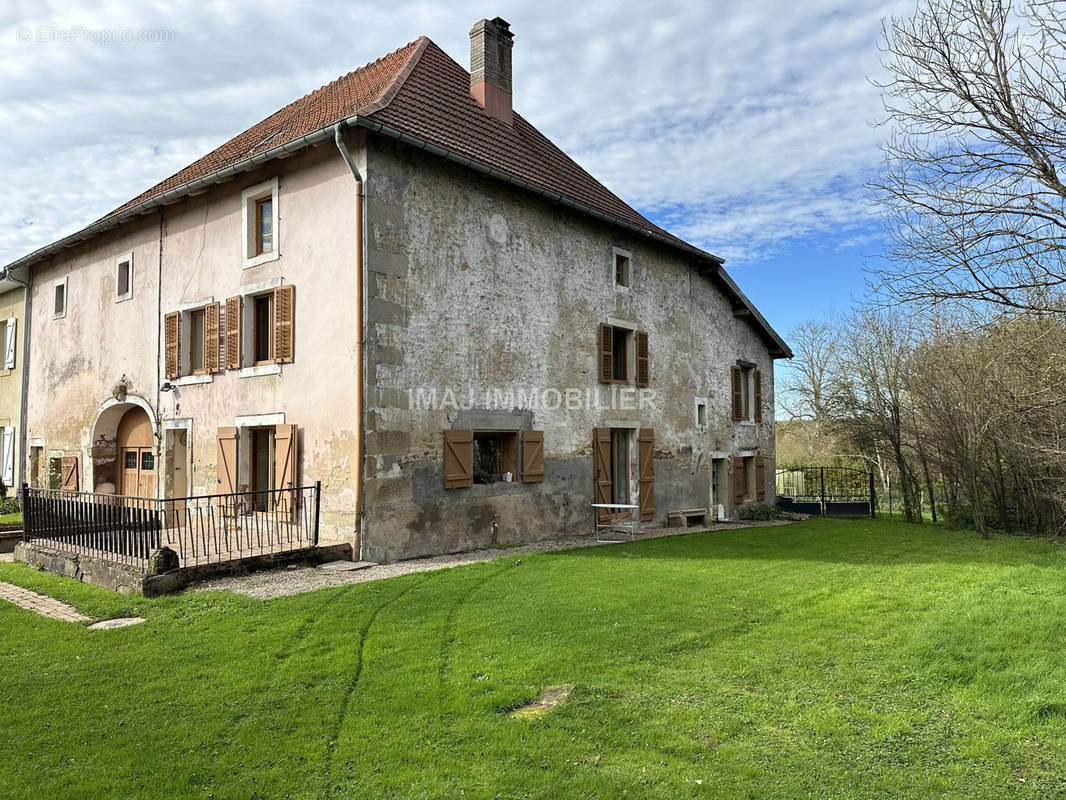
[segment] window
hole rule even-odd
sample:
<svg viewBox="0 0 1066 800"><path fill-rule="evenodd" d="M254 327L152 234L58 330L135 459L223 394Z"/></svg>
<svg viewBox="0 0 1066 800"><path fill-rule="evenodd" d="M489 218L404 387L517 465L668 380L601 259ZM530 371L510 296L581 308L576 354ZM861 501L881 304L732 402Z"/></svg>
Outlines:
<svg viewBox="0 0 1066 800"><path fill-rule="evenodd" d="M732 416L734 421L762 421L762 412L761 373L751 362L739 361L731 369Z"/></svg>
<svg viewBox="0 0 1066 800"><path fill-rule="evenodd" d="M190 317L190 371L194 374L200 374L204 372L204 364L205 344L204 340L205 330L205 315L203 309L198 309L191 312Z"/></svg>
<svg viewBox="0 0 1066 800"><path fill-rule="evenodd" d="M67 277L54 282L54 295L53 318L58 319L66 316L67 304Z"/></svg>
<svg viewBox="0 0 1066 800"><path fill-rule="evenodd" d="M629 383L633 377L638 387L648 386L650 381L649 364L649 341L647 332L637 330L628 323L614 322L610 324L600 324L598 335L598 371L599 381L605 383Z"/></svg>
<svg viewBox="0 0 1066 800"><path fill-rule="evenodd" d="M132 298L133 257L132 252L120 258L116 261L115 288L115 302L120 302Z"/></svg>
<svg viewBox="0 0 1066 800"><path fill-rule="evenodd" d="M707 404L705 400L697 399L695 408L696 412L695 417L695 422L698 427L703 428L707 426Z"/></svg>
<svg viewBox="0 0 1066 800"><path fill-rule="evenodd" d="M44 449L42 446L30 446L28 482L35 488L48 488L46 477L42 472L45 466Z"/></svg>
<svg viewBox="0 0 1066 800"><path fill-rule="evenodd" d="M612 497L611 502L617 504L628 504L630 495L629 488L629 445L630 431L625 429L611 429L611 465Z"/></svg>
<svg viewBox="0 0 1066 800"><path fill-rule="evenodd" d="M257 365L274 363L273 343L274 335L274 292L254 297L252 301L253 309L253 362Z"/></svg>
<svg viewBox="0 0 1066 800"><path fill-rule="evenodd" d="M212 380L212 374L220 371L220 304L206 299L192 305L188 308L166 314L164 328L165 352L165 378L170 379L183 379L180 383L206 383Z"/></svg>
<svg viewBox="0 0 1066 800"><path fill-rule="evenodd" d="M255 215L256 237L256 255L271 253L273 249L273 214L272 210L273 206L272 197L266 197L256 201Z"/></svg>
<svg viewBox="0 0 1066 800"><path fill-rule="evenodd" d="M615 259L615 282L617 286L629 287L629 258L620 254L616 254Z"/></svg>
<svg viewBox="0 0 1066 800"><path fill-rule="evenodd" d="M279 258L278 178L245 189L242 193L243 257L243 267L247 268Z"/></svg>
<svg viewBox="0 0 1066 800"><path fill-rule="evenodd" d="M518 434L514 432L479 432L473 434L473 483L489 484L507 480L514 481L518 466Z"/></svg>
<svg viewBox="0 0 1066 800"><path fill-rule="evenodd" d="M612 342L612 380L624 383L627 379L627 342L630 332L619 328L614 328Z"/></svg>
<svg viewBox="0 0 1066 800"><path fill-rule="evenodd" d="M265 511L270 510L270 493L274 486L274 444L275 432L273 427L266 428L255 428L250 431L251 436L250 445L250 490L255 493L253 503L256 511Z"/></svg>
<svg viewBox="0 0 1066 800"><path fill-rule="evenodd" d="M632 257L630 252L616 248L612 248L612 265L614 280L614 284L616 288L628 288L631 284L631 267Z"/></svg>

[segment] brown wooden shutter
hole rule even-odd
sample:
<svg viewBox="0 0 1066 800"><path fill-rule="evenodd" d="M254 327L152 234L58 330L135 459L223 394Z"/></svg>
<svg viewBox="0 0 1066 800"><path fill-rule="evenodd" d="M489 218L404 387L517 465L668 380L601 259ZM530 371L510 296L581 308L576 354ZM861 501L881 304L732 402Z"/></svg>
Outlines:
<svg viewBox="0 0 1066 800"><path fill-rule="evenodd" d="M289 363L293 361L294 355L294 288L291 284L277 287L274 291L274 313L275 317L274 328L274 359L276 363Z"/></svg>
<svg viewBox="0 0 1066 800"><path fill-rule="evenodd" d="M599 382L611 383L613 379L613 327L608 324L599 324L598 350L599 358Z"/></svg>
<svg viewBox="0 0 1066 800"><path fill-rule="evenodd" d="M164 327L165 345L165 378L170 379L180 378L180 314L175 312L166 314Z"/></svg>
<svg viewBox="0 0 1066 800"><path fill-rule="evenodd" d="M645 521L653 520L655 514L654 491L654 457L654 430L649 428L639 429L638 440L639 468L639 498L640 520Z"/></svg>
<svg viewBox="0 0 1066 800"><path fill-rule="evenodd" d="M761 382L761 371L756 368L753 372L754 417L754 421L758 422L762 420L762 405Z"/></svg>
<svg viewBox="0 0 1066 800"><path fill-rule="evenodd" d="M444 445L444 488L449 489L470 487L473 483L472 459L473 441L472 430L447 430L443 430Z"/></svg>
<svg viewBox="0 0 1066 800"><path fill-rule="evenodd" d="M523 431L521 435L522 447L522 462L521 479L523 483L542 482L544 477L543 431Z"/></svg>
<svg viewBox="0 0 1066 800"><path fill-rule="evenodd" d="M766 495L765 466L765 461L764 457L758 456L755 463L756 499L761 502L765 500Z"/></svg>
<svg viewBox="0 0 1066 800"><path fill-rule="evenodd" d="M291 516L296 512L297 466L297 453L298 431L296 425L284 424L275 426L274 437L274 457L275 461L274 478L274 488L278 490L275 496L275 508L279 514Z"/></svg>
<svg viewBox="0 0 1066 800"><path fill-rule="evenodd" d="M241 296L227 298L226 305L225 363L226 370L240 370L242 357L241 344L241 328L243 300Z"/></svg>
<svg viewBox="0 0 1066 800"><path fill-rule="evenodd" d="M745 497L744 476L744 458L737 456L733 456L733 463L734 503L735 508L740 506L744 501Z"/></svg>
<svg viewBox="0 0 1066 800"><path fill-rule="evenodd" d="M594 502L598 504L608 504L612 502L611 490L612 486L611 473L611 432L609 428L594 428L593 454L594 476ZM610 515L610 511L606 509L597 509L597 517L602 521Z"/></svg>
<svg viewBox="0 0 1066 800"><path fill-rule="evenodd" d="M204 370L209 373L216 373L220 371L219 361L220 347L220 304L216 302L205 307L204 312Z"/></svg>
<svg viewBox="0 0 1066 800"><path fill-rule="evenodd" d="M650 382L649 355L648 334L642 330L635 333L636 353L636 384L639 388L648 386Z"/></svg>
<svg viewBox="0 0 1066 800"><path fill-rule="evenodd" d="M78 460L78 456L64 456L61 460L61 490L69 492L79 492L79 481Z"/></svg>
<svg viewBox="0 0 1066 800"><path fill-rule="evenodd" d="M741 367L735 364L731 368L732 394L732 420L739 421L744 419L743 396L742 384L744 377L743 371Z"/></svg>

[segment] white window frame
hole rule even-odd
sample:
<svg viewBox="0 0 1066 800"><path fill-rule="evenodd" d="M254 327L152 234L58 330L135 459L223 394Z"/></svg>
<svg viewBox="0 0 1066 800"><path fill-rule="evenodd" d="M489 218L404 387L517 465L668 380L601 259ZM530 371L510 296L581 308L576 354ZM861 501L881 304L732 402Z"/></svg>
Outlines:
<svg viewBox="0 0 1066 800"><path fill-rule="evenodd" d="M243 256L242 260L243 268L247 269L280 258L279 207L278 205L279 179L275 177L269 180L243 190L241 196L243 241L242 248ZM255 209L256 202L268 196L272 199L272 252L255 255L257 232L256 228Z"/></svg>
<svg viewBox="0 0 1066 800"><path fill-rule="evenodd" d="M633 285L633 257L630 251L613 246L610 262L610 279L611 283L617 291L626 292L630 291ZM625 257L627 261L625 271L626 281L624 285L616 282L616 264L619 256Z"/></svg>
<svg viewBox="0 0 1066 800"><path fill-rule="evenodd" d="M133 293L134 258L132 250L116 259L115 266L115 294L114 299L116 303L132 299ZM119 278L121 270L123 264L128 264L128 277L127 290L124 294L119 292Z"/></svg>
<svg viewBox="0 0 1066 800"><path fill-rule="evenodd" d="M68 276L64 277L53 282L53 286L52 319L61 319L66 317L69 306L69 297ZM56 291L59 287L63 287L63 307L61 312L55 311L55 297Z"/></svg>
<svg viewBox="0 0 1066 800"><path fill-rule="evenodd" d="M201 310L214 303L214 297L207 297L194 302L180 305L178 309L179 315L179 369L180 377L171 381L172 385L183 386L213 383L214 375L210 373L193 373L191 361L191 320L193 312Z"/></svg>
<svg viewBox="0 0 1066 800"><path fill-rule="evenodd" d="M708 428L708 403L707 398L701 397L695 397L693 411L693 423L695 427L702 430ZM700 420L700 407L702 406L704 414L704 418L702 422Z"/></svg>
<svg viewBox="0 0 1066 800"><path fill-rule="evenodd" d="M11 317L4 321L4 360L3 369L12 370L16 367L17 340L17 318Z"/></svg>
<svg viewBox="0 0 1066 800"><path fill-rule="evenodd" d="M254 312L254 299L259 296L270 293L284 283L280 276L268 280L242 286L239 291L242 298L241 340L242 358L242 366L238 373L240 378L246 378L282 374L281 364L254 364L254 353L255 349L254 334L255 317Z"/></svg>

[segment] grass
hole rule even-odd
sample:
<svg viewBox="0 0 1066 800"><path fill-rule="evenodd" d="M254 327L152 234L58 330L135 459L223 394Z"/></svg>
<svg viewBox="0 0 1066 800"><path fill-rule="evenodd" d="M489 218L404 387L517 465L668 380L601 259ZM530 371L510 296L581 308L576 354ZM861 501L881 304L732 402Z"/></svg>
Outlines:
<svg viewBox="0 0 1066 800"><path fill-rule="evenodd" d="M492 562L263 602L216 592L155 599L124 597L11 564L0 564L0 578L63 598L96 617L141 613L149 621L128 629L94 632L0 603L0 716L8 756L0 762L0 797L249 798L433 797L1042 798L1066 794L1066 550L1040 540L1004 538L983 542L975 534L885 521L812 520L798 525L689 535L605 548L499 558ZM564 705L538 720L509 719L506 712L537 697L543 686L571 682L578 686Z"/></svg>
<svg viewBox="0 0 1066 800"><path fill-rule="evenodd" d="M0 525L17 524L22 524L22 516L21 512L14 512L16 513L4 514L0 514Z"/></svg>

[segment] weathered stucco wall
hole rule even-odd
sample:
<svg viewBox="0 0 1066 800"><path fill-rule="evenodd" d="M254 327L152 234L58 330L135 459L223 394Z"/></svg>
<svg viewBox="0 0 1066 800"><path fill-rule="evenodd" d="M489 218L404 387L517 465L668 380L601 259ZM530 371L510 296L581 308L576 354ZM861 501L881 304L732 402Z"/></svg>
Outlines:
<svg viewBox="0 0 1066 800"><path fill-rule="evenodd" d="M53 456L80 455L82 488L113 490L114 443L92 442L100 408L110 402L114 416L126 406L114 408L112 389L125 375L131 399L151 411L156 432L159 494L164 494L174 460L168 452L168 429L185 430L189 493L217 492L216 429L237 424L237 418L268 414L300 427L298 478L303 485L322 480L324 532L350 538L354 528L355 401L354 252L354 181L335 147L314 148L214 187L209 191L140 218L35 268L33 278L33 357L29 379L28 438ZM207 383L176 382L175 390L160 393L166 364L161 340L163 315L202 301L225 301L246 287L280 282L295 286L294 361L280 366L280 374L253 375L224 369ZM242 269L242 189L278 177L278 258L250 268ZM131 250L134 255L133 298L124 302L114 301L115 259ZM52 319L54 281L68 277L68 309L64 319ZM357 162L363 158L356 134L348 139Z"/></svg>
<svg viewBox="0 0 1066 800"><path fill-rule="evenodd" d="M367 523L363 540L365 558L393 559L592 529L592 434L595 427L655 428L656 524L662 524L668 510L710 505L710 458L757 452L768 458L768 493L773 457L773 366L765 345L747 323L735 317L726 298L679 253L405 147L374 138L368 155L368 350ZM498 402L485 403L491 390L578 390L582 399L579 408L551 410L516 401L510 426L544 431L545 481L537 484L504 483L443 490L442 429L503 427L509 423L477 416ZM655 399L641 411L611 408L611 387L597 382L596 337L599 322L626 321L649 333L651 385ZM733 423L730 413L730 367L740 359L756 363L763 373L763 423ZM618 291L614 284L614 246L632 252L632 288ZM442 399L449 390L460 405L472 394L473 409L451 406L411 409L411 390ZM694 423L696 396L708 399L708 426L700 431ZM636 469L632 469L631 494L636 499Z"/></svg>

